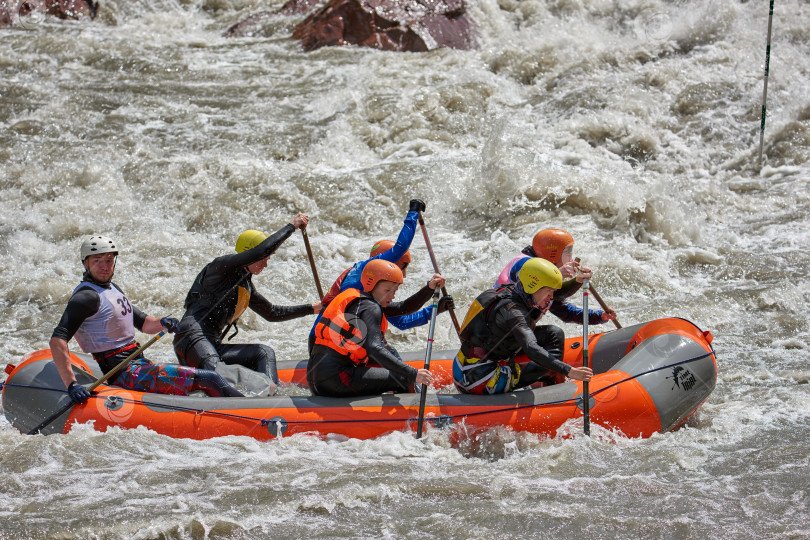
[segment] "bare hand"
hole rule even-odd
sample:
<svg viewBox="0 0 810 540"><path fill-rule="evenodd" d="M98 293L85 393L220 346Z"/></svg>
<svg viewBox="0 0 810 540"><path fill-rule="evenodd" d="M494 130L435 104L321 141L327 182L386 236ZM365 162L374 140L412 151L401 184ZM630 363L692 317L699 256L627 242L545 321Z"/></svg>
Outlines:
<svg viewBox="0 0 810 540"><path fill-rule="evenodd" d="M582 265L578 265L577 277L576 278L578 282L582 283L586 279L591 279L593 272L590 268Z"/></svg>
<svg viewBox="0 0 810 540"><path fill-rule="evenodd" d="M593 373L592 369L587 367L575 367L570 370L568 377L572 379L586 382L591 380Z"/></svg>
<svg viewBox="0 0 810 540"><path fill-rule="evenodd" d="M294 218L291 223L295 229L299 229L306 228L308 221L308 216L305 214L299 213Z"/></svg>
<svg viewBox="0 0 810 540"><path fill-rule="evenodd" d="M323 307L321 302L317 302L312 304L313 313L315 314L319 314L322 308Z"/></svg>
<svg viewBox="0 0 810 540"><path fill-rule="evenodd" d="M614 320L618 317L617 316L615 312L612 308L608 308L607 310L602 312L601 317L602 322L603 321Z"/></svg>
<svg viewBox="0 0 810 540"><path fill-rule="evenodd" d="M437 273L436 272L428 283L430 289L434 290L438 287L440 288L444 286L446 281L444 277Z"/></svg>
<svg viewBox="0 0 810 540"><path fill-rule="evenodd" d="M433 382L433 377L430 371L425 369L419 369L416 378L416 382L422 385L428 385Z"/></svg>
<svg viewBox="0 0 810 540"><path fill-rule="evenodd" d="M558 268L560 271L564 279L569 279L573 277L577 274L577 269L579 262L571 261Z"/></svg>

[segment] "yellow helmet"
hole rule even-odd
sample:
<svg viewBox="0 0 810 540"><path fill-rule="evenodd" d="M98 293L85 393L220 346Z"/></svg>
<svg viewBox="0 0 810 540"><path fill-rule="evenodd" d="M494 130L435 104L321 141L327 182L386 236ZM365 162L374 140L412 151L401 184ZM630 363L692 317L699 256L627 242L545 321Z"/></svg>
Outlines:
<svg viewBox="0 0 810 540"><path fill-rule="evenodd" d="M238 237L235 248L237 253L241 253L257 246L269 236L265 233L257 230L246 230Z"/></svg>
<svg viewBox="0 0 810 540"><path fill-rule="evenodd" d="M529 294L533 294L543 287L550 287L554 289L560 289L562 282L562 275L559 269L552 263L542 258L531 258L523 264L518 273L518 279L521 283L525 292Z"/></svg>

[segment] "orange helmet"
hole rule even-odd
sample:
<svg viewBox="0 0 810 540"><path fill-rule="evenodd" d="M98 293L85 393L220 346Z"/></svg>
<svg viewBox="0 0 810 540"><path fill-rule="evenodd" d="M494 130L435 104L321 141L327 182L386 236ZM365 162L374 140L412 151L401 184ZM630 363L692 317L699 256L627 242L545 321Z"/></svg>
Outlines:
<svg viewBox="0 0 810 540"><path fill-rule="evenodd" d="M361 276L361 283L365 292L371 292L379 281L389 281L401 284L403 283L403 277L402 272L398 266L391 262L380 259L375 259L368 262L363 269Z"/></svg>
<svg viewBox="0 0 810 540"><path fill-rule="evenodd" d="M373 245L370 255L372 258L387 251L391 249L395 244L395 242L388 240L381 240ZM411 256L409 251L406 251L404 255L400 259L396 264L404 263L409 264L411 261Z"/></svg>
<svg viewBox="0 0 810 540"><path fill-rule="evenodd" d="M561 260L562 254L565 248L574 244L574 238L567 232L560 229L546 229L540 231L534 235L532 242L532 248L537 256L545 259L555 264L559 264Z"/></svg>

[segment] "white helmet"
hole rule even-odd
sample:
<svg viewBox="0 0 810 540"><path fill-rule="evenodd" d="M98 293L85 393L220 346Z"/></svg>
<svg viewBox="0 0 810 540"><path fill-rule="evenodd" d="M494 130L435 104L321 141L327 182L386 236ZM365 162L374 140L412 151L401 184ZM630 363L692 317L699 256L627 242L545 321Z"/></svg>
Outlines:
<svg viewBox="0 0 810 540"><path fill-rule="evenodd" d="M112 240L106 237L100 236L91 236L82 243L80 252L82 263L90 255L96 254L111 253L118 255L118 248L116 243Z"/></svg>

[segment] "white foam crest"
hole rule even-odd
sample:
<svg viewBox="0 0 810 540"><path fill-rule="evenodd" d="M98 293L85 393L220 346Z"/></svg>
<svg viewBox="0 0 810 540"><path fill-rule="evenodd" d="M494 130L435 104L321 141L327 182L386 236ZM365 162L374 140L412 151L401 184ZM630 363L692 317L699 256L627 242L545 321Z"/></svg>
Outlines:
<svg viewBox="0 0 810 540"><path fill-rule="evenodd" d="M460 316L539 229L555 225L573 232L577 254L596 271L594 284L626 326L667 315L687 317L715 334L719 372L717 388L684 430L636 441L592 425L594 437L586 438L575 421L552 439L500 428L463 442L431 426L422 442L403 432L368 441L298 435L264 443L236 436L205 441L173 440L144 429L99 433L79 425L68 436L26 437L0 419L0 443L12 458L3 461L7 481L0 500L11 534L134 537L318 536L402 537L415 529L440 537L457 537L460 518L469 536L519 534L618 535L780 537L803 531L800 509L807 433L807 219L807 12L796 0L776 4L763 170L755 168L768 6L762 3L571 0L473 3L469 8L482 28L481 50L402 55L354 48L329 48L306 54L288 34L297 17L268 23L258 38L224 39L221 32L253 10L277 8L251 0L112 1L92 23L46 22L36 29L4 31L0 46L4 70L0 131L0 226L1 366L46 343L80 272L77 251L83 234L106 233L124 246L115 278L138 306L155 315L177 314L194 276L212 257L231 252L236 234L249 227L274 232L300 210L311 214L310 237L323 286L367 253L373 241L397 236L410 197L424 197L431 241ZM311 302L315 292L299 232L284 244L255 284L274 304ZM248 315L236 342L269 342L281 358L303 358L311 318L270 324ZM402 299L433 272L418 232ZM427 328L388 332L397 349L425 351ZM439 319L435 347L453 349L459 342L447 316ZM96 503L108 499L123 509L113 525ZM154 360L173 361L171 347L162 343L149 354ZM580 334L581 325L564 324L567 336ZM515 504L540 511L515 514ZM608 499L611 512L593 512Z"/></svg>

